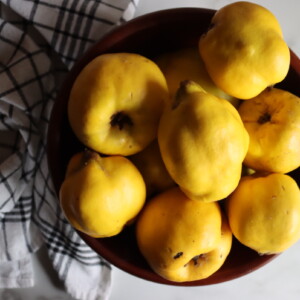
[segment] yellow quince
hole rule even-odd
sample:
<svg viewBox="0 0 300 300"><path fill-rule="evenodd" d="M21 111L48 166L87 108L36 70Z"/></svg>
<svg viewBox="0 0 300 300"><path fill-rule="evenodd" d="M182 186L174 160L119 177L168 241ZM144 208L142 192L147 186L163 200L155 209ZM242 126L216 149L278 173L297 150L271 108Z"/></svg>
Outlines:
<svg viewBox="0 0 300 300"><path fill-rule="evenodd" d="M158 131L158 140L162 158L170 175L189 198L205 201L215 201L220 200L228 196L237 186L241 176L242 164L248 150L249 136L235 107L226 100L214 96L206 92L195 82L188 81L182 83L176 95L173 105L167 107L161 118Z"/></svg>
<svg viewBox="0 0 300 300"><path fill-rule="evenodd" d="M125 226L133 221L142 208L145 202L146 194L145 184L141 174L133 164L127 158L120 156L115 156L101 157L98 153L88 150L72 155L68 165L65 178L61 186L59 194L60 202L63 212L71 225L78 230L90 236L98 238L114 236L122 231Z"/></svg>
<svg viewBox="0 0 300 300"><path fill-rule="evenodd" d="M207 72L206 68L197 48L198 47L193 47L189 48L185 48L170 52L165 53L159 56L155 61L161 69L166 78L168 85L170 95L171 99L173 99L179 87L181 82L185 80L191 80L199 84L203 89L212 94L216 96L227 100L237 107L240 101L237 99L227 94L215 85Z"/></svg>
<svg viewBox="0 0 300 300"><path fill-rule="evenodd" d="M283 252L300 239L300 192L297 184L292 177L285 174L277 173L270 173L265 175L259 174L243 177L235 191L230 196L226 201L226 209L230 226L233 234L242 244L262 254L269 254Z"/></svg>
<svg viewBox="0 0 300 300"><path fill-rule="evenodd" d="M156 138L159 120L165 104L169 99L167 84L164 76L158 66L151 60L138 54L130 53L111 53L100 55L88 63L78 75L72 87L68 103L68 116L71 127L80 141L89 148L106 155L132 155L142 150Z"/></svg>
<svg viewBox="0 0 300 300"><path fill-rule="evenodd" d="M209 74L216 85L230 95L240 99L248 99L256 96L267 87L276 84L284 79L289 69L290 59L290 52L288 46L284 40L281 28L279 23L275 16L267 9L257 4L245 1L241 1L224 6L216 12L211 21L211 25L207 33L202 36L199 41L199 50Z"/></svg>
<svg viewBox="0 0 300 300"><path fill-rule="evenodd" d="M300 166L300 98L290 92L276 88L271 88L266 90L257 96L247 101L243 101L238 110L250 138L250 142L248 151L244 161L245 165L255 170L286 173L292 171Z"/></svg>
<svg viewBox="0 0 300 300"><path fill-rule="evenodd" d="M147 202L136 223L136 236L139 249L153 270L161 276L169 280L179 282L199 280L206 278L218 270L223 264L231 249L232 234L226 220L223 216L218 202L213 202L207 203L200 201L191 200L177 187L176 187L159 194Z"/></svg>
<svg viewBox="0 0 300 300"><path fill-rule="evenodd" d="M152 143L143 150L134 155L128 157L134 164L138 169L142 175L144 179L146 185L147 197L152 196L176 185L170 176L163 162L157 140L156 138Z"/></svg>

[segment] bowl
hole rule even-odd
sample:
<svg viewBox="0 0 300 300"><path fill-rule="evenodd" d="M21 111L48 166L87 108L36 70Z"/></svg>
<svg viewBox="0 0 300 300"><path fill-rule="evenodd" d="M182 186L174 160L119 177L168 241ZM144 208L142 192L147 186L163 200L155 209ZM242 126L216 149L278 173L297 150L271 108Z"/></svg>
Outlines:
<svg viewBox="0 0 300 300"><path fill-rule="evenodd" d="M134 52L152 58L164 52L197 45L198 39L207 29L215 10L199 8L174 8L155 12L138 17L114 29L88 50L77 62L68 74L55 102L51 116L48 134L48 157L49 169L57 194L63 181L67 164L73 154L83 149L83 145L79 142L70 129L67 117L67 103L71 87L75 79L83 67L94 58L102 53L115 52ZM120 234L110 238L97 239L78 232L82 239L96 252L112 264L124 271L141 278L157 283L182 286L199 286L219 283L231 280L247 274L259 268L274 259L277 255L259 255L254 251L242 245L234 238L232 249L223 266L215 273L208 278L196 281L180 283L172 282L164 279L152 271L138 249L135 238L133 226L127 228ZM291 50L291 64L287 77L277 86L300 96L300 62L297 56ZM300 171L296 170L290 174L300 183Z"/></svg>

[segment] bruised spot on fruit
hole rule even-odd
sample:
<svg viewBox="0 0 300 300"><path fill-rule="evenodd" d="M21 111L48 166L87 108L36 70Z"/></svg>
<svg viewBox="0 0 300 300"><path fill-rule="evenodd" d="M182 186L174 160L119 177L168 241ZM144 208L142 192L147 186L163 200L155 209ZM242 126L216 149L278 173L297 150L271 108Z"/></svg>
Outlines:
<svg viewBox="0 0 300 300"><path fill-rule="evenodd" d="M244 41L241 39L237 39L235 43L236 49L241 49L239 50L244 49L245 49L246 45Z"/></svg>
<svg viewBox="0 0 300 300"><path fill-rule="evenodd" d="M194 264L194 266L198 265L200 262L200 260L205 259L205 254L201 254L199 255L198 255L192 258L192 260Z"/></svg>
<svg viewBox="0 0 300 300"><path fill-rule="evenodd" d="M179 252L172 258L175 259L176 259L180 258L183 254L183 252Z"/></svg>
<svg viewBox="0 0 300 300"><path fill-rule="evenodd" d="M131 118L126 114L122 111L121 111L112 115L110 121L110 125L113 127L117 126L120 129L118 130L122 130L125 126L133 126L133 123Z"/></svg>
<svg viewBox="0 0 300 300"><path fill-rule="evenodd" d="M259 117L260 118L256 121L260 124L263 124L271 121L271 114L270 114L267 112L265 113Z"/></svg>

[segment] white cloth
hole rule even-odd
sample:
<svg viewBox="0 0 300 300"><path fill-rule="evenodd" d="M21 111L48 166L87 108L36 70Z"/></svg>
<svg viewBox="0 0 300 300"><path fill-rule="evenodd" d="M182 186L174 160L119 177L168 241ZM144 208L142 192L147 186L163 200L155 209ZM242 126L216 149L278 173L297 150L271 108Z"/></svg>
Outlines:
<svg viewBox="0 0 300 300"><path fill-rule="evenodd" d="M46 245L50 259L61 280L65 283L66 289L74 298L82 300L108 299L111 283L111 266L85 244L64 218L58 203L48 169L46 155L46 136L50 113L59 87L66 73L83 53L113 27L132 18L137 4L137 0L90 0L1 0L0 5L0 288L31 287L34 283L34 276L31 263L31 254L38 250L42 244Z"/></svg>

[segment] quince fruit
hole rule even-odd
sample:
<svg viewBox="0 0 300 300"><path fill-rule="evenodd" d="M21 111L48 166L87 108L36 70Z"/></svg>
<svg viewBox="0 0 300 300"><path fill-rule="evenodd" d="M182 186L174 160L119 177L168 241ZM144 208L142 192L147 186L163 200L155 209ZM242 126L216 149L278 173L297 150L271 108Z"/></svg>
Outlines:
<svg viewBox="0 0 300 300"><path fill-rule="evenodd" d="M241 176L242 164L248 150L249 136L235 107L226 100L214 96L206 92L197 84L191 81L184 81L181 85L175 97L173 105L168 107L162 115L158 132L158 140L162 158L170 175L188 197L204 201L215 201L220 200L228 196L237 186Z"/></svg>
<svg viewBox="0 0 300 300"><path fill-rule="evenodd" d="M158 274L167 280L179 282L199 280L208 277L219 269L224 262L231 248L232 234L223 216L218 202L212 202L208 203L189 199L177 186L161 193L148 201L138 218L136 224L136 236L139 249L153 270Z"/></svg>
<svg viewBox="0 0 300 300"><path fill-rule="evenodd" d="M236 107L238 106L239 100L227 94L223 91L217 87L211 79L207 72L203 61L196 46L191 48L184 48L176 51L165 53L161 55L155 60L165 76L167 81L170 95L171 99L173 99L179 87L181 82L185 80L191 80L197 83L206 91L220 98L226 99L230 102Z"/></svg>
<svg viewBox="0 0 300 300"><path fill-rule="evenodd" d="M127 158L120 156L114 156L102 157L94 151L87 150L73 155L68 165L65 179L60 188L59 196L62 209L66 217L71 225L78 230L90 236L98 238L113 236L121 232L126 225L133 221L144 205L146 192L145 185L142 176L135 166Z"/></svg>
<svg viewBox="0 0 300 300"><path fill-rule="evenodd" d="M289 69L290 59L290 52L288 46L284 40L281 28L279 23L275 16L267 9L257 4L242 1L227 5L217 11L212 19L210 29L199 40L199 50L209 74L216 85L230 95L240 99L248 99L256 96L266 88L282 81L285 77Z"/></svg>
<svg viewBox="0 0 300 300"><path fill-rule="evenodd" d="M128 157L135 165L141 173L144 179L146 185L147 197L153 196L153 195L161 192L176 185L175 183L167 171L162 159L157 140L156 138L152 143L143 150L134 155Z"/></svg>
<svg viewBox="0 0 300 300"><path fill-rule="evenodd" d="M242 244L262 254L268 254L279 253L287 249L300 239L300 192L296 182L289 175L278 173L272 173L265 175L259 174L243 177L235 191L230 196L226 201L226 209L230 226L233 234Z"/></svg>
<svg viewBox="0 0 300 300"><path fill-rule="evenodd" d="M142 150L156 138L159 120L165 104L169 99L167 84L164 76L157 65L149 59L140 55L132 53L113 53L111 54L103 54L95 58L85 66L76 79L71 90L68 105L68 116L71 127L78 138L84 145L100 153L108 155L132 155Z"/></svg>
<svg viewBox="0 0 300 300"><path fill-rule="evenodd" d="M248 151L244 161L245 165L253 169L262 171L288 173L300 166L300 98L285 90L274 88L267 89L256 97L247 101L243 101L238 110L250 138L250 142Z"/></svg>

